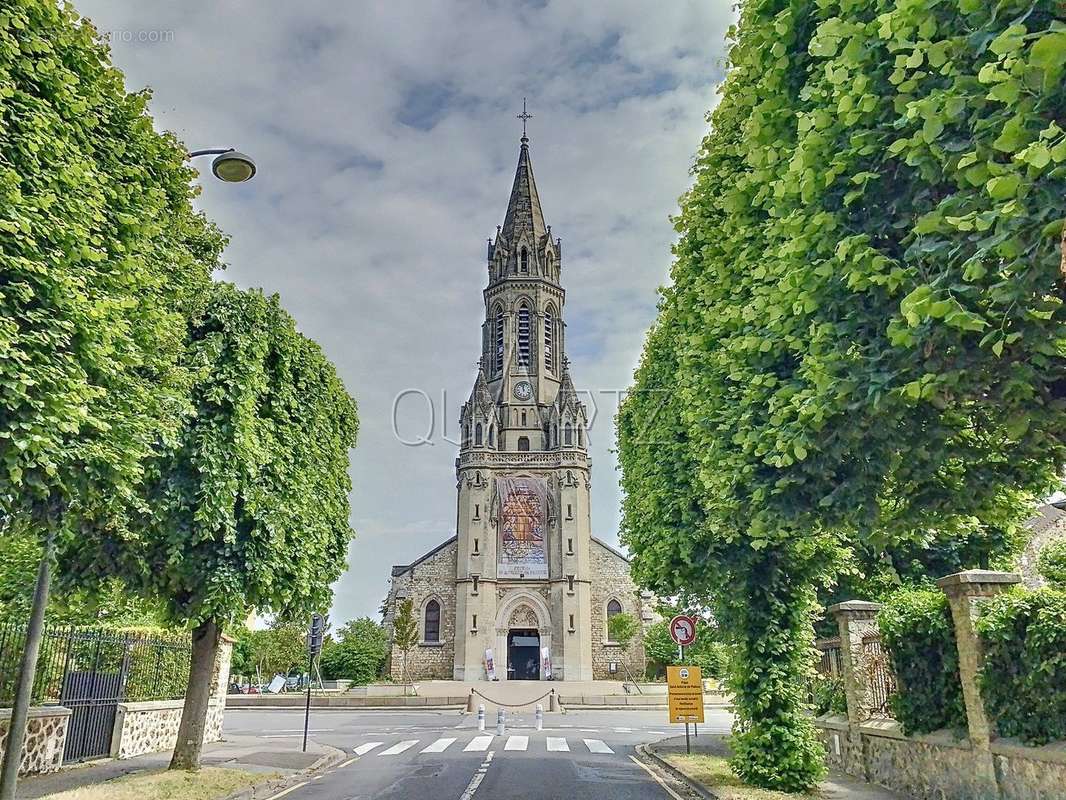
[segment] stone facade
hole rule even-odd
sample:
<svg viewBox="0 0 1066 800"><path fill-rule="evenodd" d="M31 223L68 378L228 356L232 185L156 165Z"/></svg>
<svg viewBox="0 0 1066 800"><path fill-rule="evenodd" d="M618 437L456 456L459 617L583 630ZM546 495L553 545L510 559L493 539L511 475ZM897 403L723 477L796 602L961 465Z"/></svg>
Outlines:
<svg viewBox="0 0 1066 800"><path fill-rule="evenodd" d="M30 709L27 728L19 771L19 775L46 773L58 771L62 765L69 720L71 713L70 709L59 706L44 706ZM0 709L0 755L5 751L11 715L11 709Z"/></svg>
<svg viewBox="0 0 1066 800"><path fill-rule="evenodd" d="M455 632L455 577L457 550L456 539L452 538L438 548L407 567L394 569L389 602L386 610L385 625L391 639L393 620L398 604L406 598L412 599L414 612L419 626L419 642L408 654L408 671L412 679L451 678L454 658ZM430 600L436 600L441 606L439 642L425 642L425 610ZM403 681L403 653L393 646L389 661L389 673L394 681Z"/></svg>
<svg viewBox="0 0 1066 800"><path fill-rule="evenodd" d="M621 606L623 612L631 615L641 624L641 632L646 624L655 620L651 598L643 595L637 588L631 579L629 561L623 556L598 540L593 539L592 558L592 641L593 677L598 680L622 676L621 661L627 665L635 677L642 676L645 664L644 650L642 637L638 632L625 651L621 646L610 641L607 629L607 609L610 602L615 599ZM612 674L609 667L612 662L618 663L618 673Z"/></svg>
<svg viewBox="0 0 1066 800"><path fill-rule="evenodd" d="M490 650L497 679L547 679L579 680L608 676L608 663L621 660L619 648L606 641L606 605L612 598L640 620L646 612L630 578L627 559L592 538L590 508L591 465L588 453L588 415L573 382L565 349L564 292L561 282L562 245L546 224L531 166L528 141L524 136L504 222L488 245L481 356L473 389L460 414L461 445L457 462L457 536L410 564L394 567L384 620L390 629L399 602L412 599L423 640L408 657L411 679L485 680ZM425 642L426 610L440 608L440 642ZM643 646L639 635L625 659L641 670ZM389 672L395 680L402 676L402 655L393 647Z"/></svg>

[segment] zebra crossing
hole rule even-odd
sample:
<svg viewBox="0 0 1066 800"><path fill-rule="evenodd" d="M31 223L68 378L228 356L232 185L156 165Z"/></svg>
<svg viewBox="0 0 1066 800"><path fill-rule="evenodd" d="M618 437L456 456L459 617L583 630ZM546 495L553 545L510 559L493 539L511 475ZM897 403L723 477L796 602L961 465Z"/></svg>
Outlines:
<svg viewBox="0 0 1066 800"><path fill-rule="evenodd" d="M427 742L416 740L402 740L385 747L387 743L382 741L365 742L352 749L356 756L376 756L384 758L401 755L423 744L416 754L443 754L455 746L456 751L475 753L485 753L495 742L497 750L501 741L503 752L523 752L544 750L549 753L572 753L570 743L566 737L549 736L542 740L532 739L526 735L510 735L502 738L489 735L477 735L464 744L458 744L458 737L443 737ZM575 752L586 752L590 754L611 754L615 752L607 743L599 739L581 738L574 744Z"/></svg>

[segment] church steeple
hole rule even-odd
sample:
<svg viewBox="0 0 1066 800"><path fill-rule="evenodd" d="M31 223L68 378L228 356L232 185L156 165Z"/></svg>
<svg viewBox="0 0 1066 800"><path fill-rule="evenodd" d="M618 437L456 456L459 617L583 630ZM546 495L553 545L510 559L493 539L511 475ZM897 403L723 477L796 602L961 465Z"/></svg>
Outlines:
<svg viewBox="0 0 1066 800"><path fill-rule="evenodd" d="M500 234L503 240L509 244L516 244L524 232L531 236L531 244L535 249L542 244L542 238L548 235L533 173L529 152L528 137L522 136L519 159L503 225Z"/></svg>

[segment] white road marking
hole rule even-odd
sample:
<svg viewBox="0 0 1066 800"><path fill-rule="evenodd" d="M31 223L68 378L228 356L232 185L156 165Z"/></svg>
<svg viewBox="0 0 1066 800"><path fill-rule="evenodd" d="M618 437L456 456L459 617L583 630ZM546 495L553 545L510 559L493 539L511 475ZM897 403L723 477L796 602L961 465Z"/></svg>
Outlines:
<svg viewBox="0 0 1066 800"><path fill-rule="evenodd" d="M601 740L595 739L583 739L584 743L590 752L595 753L605 753L609 754L614 752L606 743Z"/></svg>
<svg viewBox="0 0 1066 800"><path fill-rule="evenodd" d="M557 737L547 737L547 750L550 752L569 752L569 747L565 738Z"/></svg>
<svg viewBox="0 0 1066 800"><path fill-rule="evenodd" d="M297 789L307 785L310 781L304 781L275 794L265 800L275 800L289 794Z"/></svg>
<svg viewBox="0 0 1066 800"><path fill-rule="evenodd" d="M406 740L399 742L386 750L385 750L378 754L381 756L387 756L400 754L409 749L419 742L416 740Z"/></svg>
<svg viewBox="0 0 1066 800"><path fill-rule="evenodd" d="M361 756L369 752L382 745L384 742L368 742L356 747L353 751L356 755Z"/></svg>
<svg viewBox="0 0 1066 800"><path fill-rule="evenodd" d="M419 752L423 753L439 753L443 752L452 744L456 741L456 738L453 737L449 738L440 738Z"/></svg>
<svg viewBox="0 0 1066 800"><path fill-rule="evenodd" d="M634 728L624 727L613 728L615 732L624 733L630 733L634 731Z"/></svg>
<svg viewBox="0 0 1066 800"><path fill-rule="evenodd" d="M632 755L630 757L632 761L644 770L675 800L685 800L671 788L650 768Z"/></svg>
<svg viewBox="0 0 1066 800"><path fill-rule="evenodd" d="M335 769L342 769L348 766L358 760L359 760L357 756L356 758L352 758L345 761L338 765Z"/></svg>
<svg viewBox="0 0 1066 800"><path fill-rule="evenodd" d="M513 735L508 738L504 748L505 751L526 751L528 744L528 736L517 736Z"/></svg>
<svg viewBox="0 0 1066 800"><path fill-rule="evenodd" d="M463 794L460 796L459 800L470 800L484 779L485 775L494 755L494 751L489 751L485 759L480 766L479 770L475 773Z"/></svg>
<svg viewBox="0 0 1066 800"><path fill-rule="evenodd" d="M580 729L580 732L587 733L599 733L599 729Z"/></svg>
<svg viewBox="0 0 1066 800"><path fill-rule="evenodd" d="M487 750L492 741L493 737L486 735L484 736L478 736L471 740L464 749L464 752L483 752Z"/></svg>

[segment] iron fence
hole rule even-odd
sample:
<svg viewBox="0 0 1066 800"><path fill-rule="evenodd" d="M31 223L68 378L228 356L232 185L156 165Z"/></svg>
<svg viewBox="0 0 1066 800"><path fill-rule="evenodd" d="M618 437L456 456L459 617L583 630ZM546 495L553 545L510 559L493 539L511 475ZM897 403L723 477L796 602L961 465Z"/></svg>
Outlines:
<svg viewBox="0 0 1066 800"><path fill-rule="evenodd" d="M820 657L818 671L825 676L836 677L843 675L843 665L840 638L820 639L816 644Z"/></svg>
<svg viewBox="0 0 1066 800"><path fill-rule="evenodd" d="M892 671L888 653L883 647L879 634L870 634L863 637L862 644L862 660L867 679L867 685L870 691L871 711L876 714L891 717L890 698L896 691L896 682Z"/></svg>
<svg viewBox="0 0 1066 800"><path fill-rule="evenodd" d="M32 693L33 705L62 705L71 709L64 760L68 763L108 754L118 703L178 699L184 696L189 674L191 643L188 637L144 631L45 625ZM12 706L22 653L25 645L26 625L18 622L0 622L0 708Z"/></svg>

